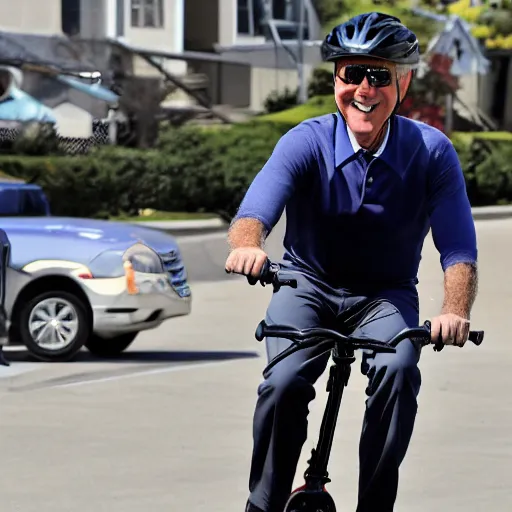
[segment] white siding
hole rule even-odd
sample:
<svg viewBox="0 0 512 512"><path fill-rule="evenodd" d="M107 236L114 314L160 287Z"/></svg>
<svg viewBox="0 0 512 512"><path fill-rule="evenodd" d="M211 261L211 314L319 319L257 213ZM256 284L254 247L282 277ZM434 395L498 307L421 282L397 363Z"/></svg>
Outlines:
<svg viewBox="0 0 512 512"><path fill-rule="evenodd" d="M61 34L61 0L0 0L0 30L4 31L13 32L37 34L50 35Z"/></svg>

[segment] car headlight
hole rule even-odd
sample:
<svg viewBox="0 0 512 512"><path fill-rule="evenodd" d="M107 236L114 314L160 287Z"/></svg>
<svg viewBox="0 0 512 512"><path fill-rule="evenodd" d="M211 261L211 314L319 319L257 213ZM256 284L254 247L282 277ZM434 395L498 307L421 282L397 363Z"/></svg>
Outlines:
<svg viewBox="0 0 512 512"><path fill-rule="evenodd" d="M150 273L164 273L164 268L161 260L157 253L147 246L141 243L137 243L125 251L123 255L123 262L130 261L134 270L139 272Z"/></svg>
<svg viewBox="0 0 512 512"><path fill-rule="evenodd" d="M113 249L105 251L92 260L88 266L92 274L95 278L110 278L125 276L125 262L129 262L134 271L146 273L161 273L165 272L160 258L157 253L147 246L141 243L137 243L125 250Z"/></svg>

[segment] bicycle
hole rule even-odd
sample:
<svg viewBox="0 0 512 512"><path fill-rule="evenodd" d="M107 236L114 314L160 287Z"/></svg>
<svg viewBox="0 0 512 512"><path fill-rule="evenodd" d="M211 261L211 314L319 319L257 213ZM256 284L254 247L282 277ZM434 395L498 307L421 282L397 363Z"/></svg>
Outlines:
<svg viewBox="0 0 512 512"><path fill-rule="evenodd" d="M354 353L355 349L369 349L379 352L395 353L398 342L408 338L414 343L419 343L422 347L433 343L431 339L431 324L427 319L422 326L404 329L387 342L372 339L347 336L331 329L319 328L298 329L284 325L267 325L263 319L257 327L255 334L256 340L261 341L266 337L279 337L291 340L292 345L272 359L264 370L264 374L279 362L296 351L316 345L323 345L326 351L332 351L333 364L331 365L326 389L328 397L321 424L317 444L313 449L304 476L305 484L293 490L285 506L284 512L336 512L335 502L326 489L326 484L330 482L327 468L335 431L337 419L343 395L343 390L348 384L352 364L355 360ZM267 260L259 278L247 276L249 284L254 285L260 282L262 286L270 283L276 292L282 286L297 287L297 280L280 277L280 265ZM478 346L483 342L484 331L471 331L468 339ZM434 351L441 351L445 345L440 341L435 341Z"/></svg>

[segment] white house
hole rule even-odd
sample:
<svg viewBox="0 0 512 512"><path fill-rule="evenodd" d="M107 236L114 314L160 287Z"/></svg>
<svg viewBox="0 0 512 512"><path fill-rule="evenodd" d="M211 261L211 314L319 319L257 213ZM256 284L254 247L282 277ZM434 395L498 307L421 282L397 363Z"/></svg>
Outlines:
<svg viewBox="0 0 512 512"><path fill-rule="evenodd" d="M206 62L193 64L196 69L206 73L210 77L211 93L217 103L233 104L241 107L246 106L256 111L260 110L265 99L272 90L282 90L286 87L293 89L298 86L298 77L296 59L298 55L300 27L302 28L305 73L307 77L313 67L321 62L319 44L323 36L318 17L311 0L208 0L185 0L185 50L210 52L214 51L228 60L244 62L250 66L225 65L221 66Z"/></svg>
<svg viewBox="0 0 512 512"><path fill-rule="evenodd" d="M46 60L66 58L78 66L84 60L78 51L74 54L58 37L69 36L71 40L116 40L130 47L156 53L158 62L170 73L185 80L189 74L207 76L207 93L213 104L228 104L257 111L261 109L265 99L273 90L294 89L298 83L297 63L299 30L302 26L305 74L320 61L319 42L323 35L311 0L18 0L14 2L0 2L0 32L21 35L16 44L28 44L27 52L41 54L40 44L33 38L47 39L43 46L47 47ZM160 72L141 58L135 58L131 69L138 77L161 78ZM97 54L103 70L108 60L100 50ZM89 64L98 66L98 61L89 53Z"/></svg>

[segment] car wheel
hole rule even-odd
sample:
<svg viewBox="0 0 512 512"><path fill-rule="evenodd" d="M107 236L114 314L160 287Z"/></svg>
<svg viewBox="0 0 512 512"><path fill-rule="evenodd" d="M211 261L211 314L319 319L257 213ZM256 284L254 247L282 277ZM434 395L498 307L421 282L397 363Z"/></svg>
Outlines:
<svg viewBox="0 0 512 512"><path fill-rule="evenodd" d="M90 329L86 308L82 300L69 292L61 291L51 291L36 295L22 306L20 313L20 336L22 341L33 356L42 361L66 361L71 359L81 348L89 337Z"/></svg>
<svg viewBox="0 0 512 512"><path fill-rule="evenodd" d="M129 347L136 337L139 332L130 332L132 333L127 333L111 338L103 338L95 334L91 335L89 339L86 341L85 345L90 352L96 356L103 357L116 357Z"/></svg>

